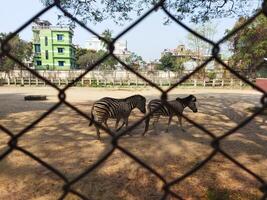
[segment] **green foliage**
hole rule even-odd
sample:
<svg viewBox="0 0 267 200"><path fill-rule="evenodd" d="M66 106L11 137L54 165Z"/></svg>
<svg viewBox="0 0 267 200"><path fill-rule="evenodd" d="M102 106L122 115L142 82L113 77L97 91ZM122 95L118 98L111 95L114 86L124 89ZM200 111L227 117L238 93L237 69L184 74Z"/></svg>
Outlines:
<svg viewBox="0 0 267 200"><path fill-rule="evenodd" d="M161 65L160 63L159 68L161 70L172 70L174 68L175 62L175 57L171 54L173 53L168 53L170 52L166 53L161 57L159 61L160 61Z"/></svg>
<svg viewBox="0 0 267 200"><path fill-rule="evenodd" d="M126 58L125 63L127 64L131 67L136 70L141 69L139 68L145 64L145 62L142 57L138 55L135 53L131 53L131 55L130 56Z"/></svg>
<svg viewBox="0 0 267 200"><path fill-rule="evenodd" d="M113 70L115 69L117 64L118 64L118 61L113 58L114 57L109 56L104 62L102 62L98 68L100 70ZM97 52L99 58L104 57L106 54L106 52L102 50L101 50Z"/></svg>
<svg viewBox="0 0 267 200"><path fill-rule="evenodd" d="M212 71L210 72L208 72L207 77L210 79L215 79L216 77L216 72Z"/></svg>
<svg viewBox="0 0 267 200"><path fill-rule="evenodd" d="M87 53L88 50L83 48L78 47L77 49L76 47L76 53L75 54L77 62L78 61L80 57Z"/></svg>
<svg viewBox="0 0 267 200"><path fill-rule="evenodd" d="M77 62L78 68L83 69L87 68L88 67L97 61L99 57L99 54L97 52L84 49L80 51L78 56L77 58Z"/></svg>
<svg viewBox="0 0 267 200"><path fill-rule="evenodd" d="M233 54L230 59L230 65L234 68L241 71L246 75L254 75L257 70L254 66L263 61L264 57L267 57L267 19L263 14L254 20L251 24L245 27L240 31L230 38L230 42L231 50ZM246 21L248 19L241 17L236 23L233 29L234 30ZM232 30L228 30L228 32L230 31Z"/></svg>
<svg viewBox="0 0 267 200"><path fill-rule="evenodd" d="M84 49L84 50L82 50L83 54L79 54L81 55L77 58L77 62L78 68L82 69L86 69L87 68L93 64L106 55L106 52L102 50L98 51L98 52ZM117 64L118 64L117 60L116 60L112 57L108 57L105 61L100 64L101 65L96 66L97 69L102 70L111 70L115 69ZM85 50L85 52L84 51Z"/></svg>
<svg viewBox="0 0 267 200"><path fill-rule="evenodd" d="M82 69L84 69L90 66L96 62L107 54L107 51L102 50L96 51L89 50L81 48L78 48L76 52L78 69L79 68ZM102 70L111 70L115 69L117 64L119 62L112 57L110 55L106 60L96 67L97 69ZM112 41L112 33L111 31L107 29L102 34L103 37L108 41ZM102 42L103 47L107 48L107 44L104 42Z"/></svg>
<svg viewBox="0 0 267 200"><path fill-rule="evenodd" d="M23 40L17 35L18 36L13 37L8 43L9 46L11 50L10 49L10 54L15 56L17 59L23 63L31 58L32 52L32 44ZM10 59L6 56L4 56L0 58L0 71L4 71L8 73L9 71L17 68L21 68L21 66L19 65L14 61ZM9 35L5 33L4 33L0 33L0 42L2 39L2 41ZM1 50L0 48L0 52L1 54Z"/></svg>
<svg viewBox="0 0 267 200"><path fill-rule="evenodd" d="M183 63L189 60L188 58L178 57L178 58L173 55L172 53L168 52L167 51L160 59L160 64L158 65L158 69L161 70L166 70L175 71L181 73L184 69Z"/></svg>
<svg viewBox="0 0 267 200"><path fill-rule="evenodd" d="M107 19L113 19L117 23L122 24L123 22L131 20L137 16L141 16L140 15L143 11L148 9L158 1L152 0L110 0L97 1L97 2L89 0L61 0L61 6L75 16L85 23L90 22L97 23ZM165 2L165 7L172 12L175 17L180 20L187 17L194 22L207 21L214 18L219 18L227 16L231 17L251 14L255 6L253 6L254 1L242 0L237 1L215 0L169 0ZM49 5L55 2L53 0L40 0L45 5ZM167 18L166 23L168 23L170 19ZM63 17L64 15L59 16Z"/></svg>
<svg viewBox="0 0 267 200"><path fill-rule="evenodd" d="M103 30L105 31L101 34L103 38L107 40L109 42L113 41L112 40L112 31L108 29L105 29L107 30ZM107 43L103 41L102 40L102 44L105 49L109 48L108 47Z"/></svg>

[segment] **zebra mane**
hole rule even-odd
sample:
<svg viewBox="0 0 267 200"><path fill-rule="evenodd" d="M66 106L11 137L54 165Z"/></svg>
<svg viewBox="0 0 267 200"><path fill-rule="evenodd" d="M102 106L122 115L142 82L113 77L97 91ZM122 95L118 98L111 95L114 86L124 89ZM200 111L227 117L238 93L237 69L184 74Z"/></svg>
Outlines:
<svg viewBox="0 0 267 200"><path fill-rule="evenodd" d="M132 96L125 98L125 102L126 101L132 100L138 98L142 99L145 98L141 95L132 95Z"/></svg>
<svg viewBox="0 0 267 200"><path fill-rule="evenodd" d="M179 97L175 99L179 102L182 103L183 107L187 107L190 102L193 101L195 102L196 101L196 97L194 95L190 95L184 98L179 98Z"/></svg>

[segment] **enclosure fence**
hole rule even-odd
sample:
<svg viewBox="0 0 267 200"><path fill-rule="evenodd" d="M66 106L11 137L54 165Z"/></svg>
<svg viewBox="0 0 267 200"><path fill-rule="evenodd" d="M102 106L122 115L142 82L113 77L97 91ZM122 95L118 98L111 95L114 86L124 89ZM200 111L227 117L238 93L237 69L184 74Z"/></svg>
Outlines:
<svg viewBox="0 0 267 200"><path fill-rule="evenodd" d="M123 153L147 170L159 179L163 184L162 188L163 192L161 199L165 199L169 197L180 199L185 199L172 190L172 186L178 184L199 170L209 162L214 157L219 154L233 163L236 167L241 169L255 178L260 185L259 189L262 193L261 199L267 199L267 183L261 176L255 173L239 162L225 150L222 148L221 143L225 138L233 134L239 129L247 124L257 116L264 111L267 105L267 94L264 90L257 86L234 70L227 64L222 61L219 55L220 51L220 45L236 33L253 22L255 18L262 14L267 15L267 2L262 3L262 8L241 26L228 34L216 42L210 40L196 32L185 24L175 18L168 10L165 5L165 0L162 0L157 3L149 10L130 25L119 34L110 42L81 22L67 11L63 9L59 0L55 0L52 4L43 9L1 42L1 52L0 57L6 56L14 61L28 71L33 75L58 91L58 102L29 125L25 127L17 135L2 125L0 125L1 130L10 137L6 150L0 156L0 161L4 160L8 156L14 151L18 151L28 156L52 172L65 182L62 186L62 193L59 199L64 199L70 193L76 195L82 199L90 199L72 187L73 185L86 176L91 173L97 168L117 150ZM169 92L179 85L183 83L213 60L220 64L238 78L258 91L262 93L261 102L261 107L236 126L222 135L218 136L193 120L183 115L183 118L208 135L211 139L210 145L213 150L208 156L190 169L184 174L168 182L163 175L136 156L131 152L120 145L118 141L128 132L131 131L140 124L154 112L149 113L144 117L136 122L127 129L115 134L116 133L103 126L92 119L84 112L66 100L66 91L85 76L88 72L110 57L115 59L130 72L134 74L148 84L161 92L161 100L168 107L172 108L167 101ZM58 86L42 76L34 70L27 67L14 55L10 51L9 43L15 35L19 33L29 25L37 18L49 10L56 7L60 10L68 17L92 34L96 36L108 45L109 52L90 66L81 74L62 88ZM199 66L192 72L184 76L165 90L133 69L113 54L114 48L114 43L120 38L130 31L138 24L155 11L160 9L171 19L180 26L197 37L213 46L212 56ZM68 179L62 172L46 162L26 149L18 145L19 139L30 130L56 110L63 104L70 108L89 121L91 120L112 138L111 142L112 148L107 150L106 154L76 177L72 179ZM259 66L264 63L258 63Z"/></svg>

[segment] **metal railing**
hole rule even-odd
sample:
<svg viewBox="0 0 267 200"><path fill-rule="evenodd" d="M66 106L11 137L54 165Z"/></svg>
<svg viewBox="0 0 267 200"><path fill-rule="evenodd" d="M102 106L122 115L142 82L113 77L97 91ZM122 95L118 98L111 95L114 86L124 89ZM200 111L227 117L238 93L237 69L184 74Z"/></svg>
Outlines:
<svg viewBox="0 0 267 200"><path fill-rule="evenodd" d="M251 82L222 61L219 55L220 51L220 45L236 33L241 30L246 26L253 22L255 18L262 14L267 15L267 2L263 3L262 8L241 26L228 34L216 42L210 40L199 34L189 27L174 17L165 7L165 0L161 0L157 4L120 33L110 42L106 40L61 7L59 0L55 0L53 3L42 10L20 27L3 41L1 47L2 52L0 57L6 56L33 74L37 78L54 88L58 91L58 102L29 125L25 127L17 134L15 134L1 124L0 129L10 137L7 148L0 156L0 161L4 160L11 152L18 151L28 156L58 176L65 183L62 186L62 193L59 199L64 199L70 193L76 195L82 199L90 199L71 187L84 177L93 172L101 164L111 156L116 149L132 159L137 163L146 169L164 183L162 188L163 192L161 199L165 199L170 196L179 199L184 198L172 191L171 187L178 184L202 168L213 158L219 154L233 163L236 167L241 169L255 178L260 185L260 191L263 193L261 199L267 199L267 183L263 178L249 169L238 161L223 149L221 147L221 143L224 139L233 134L239 129L247 124L257 116L264 111L267 106L267 93L262 89ZM161 98L163 103L167 106L172 107L167 101L168 95L170 91L187 80L214 59L234 75L245 83L262 93L261 103L261 107L235 127L220 136L216 136L215 134L196 122L183 115L183 118L208 135L211 139L210 145L213 150L207 157L194 166L184 174L168 182L165 177L156 170L119 144L119 140L129 131L131 131L140 124L153 113L150 113L130 126L125 130L116 135L114 132L106 128L90 118L87 114L66 100L66 91L85 76L88 72L111 56L115 59L130 72L134 74L148 84L161 92ZM92 34L98 37L108 45L109 52L86 69L85 71L72 81L67 84L64 88L60 88L49 80L43 77L34 70L27 67L13 55L10 52L10 48L8 43L15 35L19 33L29 25L37 18L49 10L56 7L60 10L68 17ZM152 13L160 9L178 25L182 27L197 37L213 46L212 56L199 66L192 72L184 76L178 81L165 90L133 69L118 58L114 53L114 43L123 36ZM92 120L96 124L103 130L110 135L112 148L107 150L106 154L80 174L72 179L68 179L63 173L26 149L18 145L20 138L49 115L59 108L63 104L76 112L80 115L88 120Z"/></svg>

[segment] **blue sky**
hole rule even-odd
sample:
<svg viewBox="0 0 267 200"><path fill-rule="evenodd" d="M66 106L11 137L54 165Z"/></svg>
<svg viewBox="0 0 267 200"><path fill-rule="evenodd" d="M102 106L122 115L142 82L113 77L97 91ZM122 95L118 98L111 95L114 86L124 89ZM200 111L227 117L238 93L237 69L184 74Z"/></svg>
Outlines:
<svg viewBox="0 0 267 200"><path fill-rule="evenodd" d="M140 55L147 61L161 58L160 57L160 53L167 48L174 48L179 44L187 44L187 32L176 24L172 23L169 25L163 25L163 19L164 15L161 10L154 13L147 18L140 24L122 38L128 42L128 49ZM2 0L0 11L0 32L10 32L14 31L35 14L44 7L39 0ZM107 28L111 29L114 35L118 34L127 24L124 26L120 26L110 21L106 21L99 24L89 24L87 25L100 34L102 32ZM215 35L215 39L219 39L224 35L225 29L231 28L237 19L222 19L214 21L217 25L217 34ZM85 42L92 36L80 27L76 27L74 35L74 43L80 45L81 47L85 47ZM57 16L58 10L54 8L42 16L41 19L46 19L55 24L57 23ZM20 33L20 36L24 39L30 41L32 36L31 27L29 26Z"/></svg>

